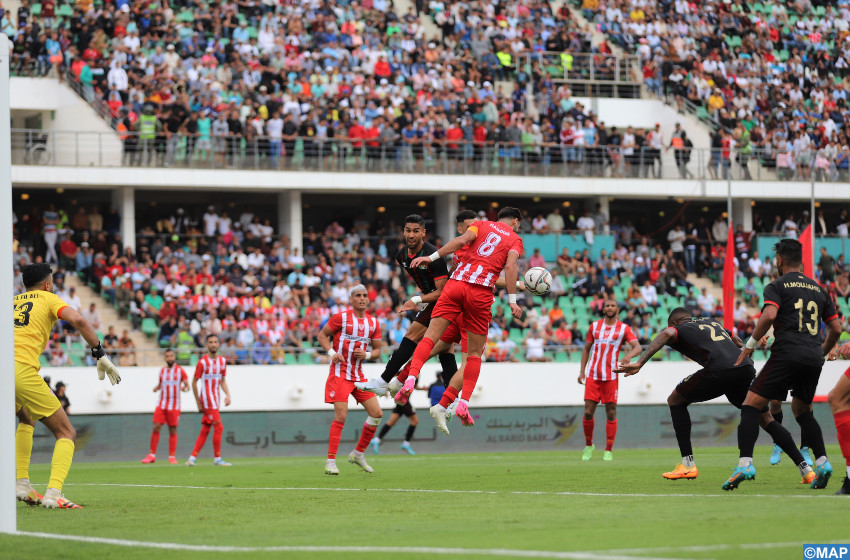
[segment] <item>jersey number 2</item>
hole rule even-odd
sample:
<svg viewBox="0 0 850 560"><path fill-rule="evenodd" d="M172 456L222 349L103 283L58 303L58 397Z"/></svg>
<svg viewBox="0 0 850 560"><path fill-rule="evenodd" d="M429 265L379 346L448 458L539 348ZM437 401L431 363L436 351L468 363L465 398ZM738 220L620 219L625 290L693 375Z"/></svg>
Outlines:
<svg viewBox="0 0 850 560"><path fill-rule="evenodd" d="M723 341L729 338L725 330L721 328L720 335L718 335L713 326L706 324L701 324L699 327L700 330L706 330L706 329L710 331L710 337L712 341Z"/></svg>
<svg viewBox="0 0 850 560"><path fill-rule="evenodd" d="M480 256L484 257L488 257L493 254L497 246L501 241L502 237L495 233L490 232L487 236L483 244L479 247L477 251Z"/></svg>
<svg viewBox="0 0 850 560"><path fill-rule="evenodd" d="M30 318L30 313L33 307L33 302L27 302L15 307L14 311L16 315L14 319L14 323L15 327L25 327L29 324Z"/></svg>

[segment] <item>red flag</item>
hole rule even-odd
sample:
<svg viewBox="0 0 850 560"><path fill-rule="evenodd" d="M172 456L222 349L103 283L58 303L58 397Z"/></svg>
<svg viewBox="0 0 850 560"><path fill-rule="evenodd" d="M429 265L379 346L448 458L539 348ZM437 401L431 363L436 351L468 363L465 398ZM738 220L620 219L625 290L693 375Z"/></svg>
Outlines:
<svg viewBox="0 0 850 560"><path fill-rule="evenodd" d="M734 259L735 255L735 244L733 227L730 219L730 221L723 272L722 282L723 300L723 327L732 331L734 324L735 279L736 272Z"/></svg>
<svg viewBox="0 0 850 560"><path fill-rule="evenodd" d="M804 269L804 274L810 278L815 279L814 270L814 263L812 247L812 237L811 224L804 229L797 240L802 244L803 263Z"/></svg>

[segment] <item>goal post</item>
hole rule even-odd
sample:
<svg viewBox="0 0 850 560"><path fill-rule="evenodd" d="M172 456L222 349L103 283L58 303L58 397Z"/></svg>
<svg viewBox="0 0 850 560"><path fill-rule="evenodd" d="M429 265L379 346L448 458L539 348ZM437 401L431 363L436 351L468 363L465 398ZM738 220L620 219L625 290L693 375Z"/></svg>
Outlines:
<svg viewBox="0 0 850 560"><path fill-rule="evenodd" d="M0 421L0 532L13 534L16 530L14 384L14 336L12 306L7 304L13 296L13 269L11 159L10 86L9 74L10 64L10 42L6 34L0 33L0 224L6 233L0 233L0 261L7 272L0 274L0 297L8 302L1 309L6 309L6 313L0 312L0 356L5 356L6 366L2 367L0 378L0 417L6 417L6 421Z"/></svg>

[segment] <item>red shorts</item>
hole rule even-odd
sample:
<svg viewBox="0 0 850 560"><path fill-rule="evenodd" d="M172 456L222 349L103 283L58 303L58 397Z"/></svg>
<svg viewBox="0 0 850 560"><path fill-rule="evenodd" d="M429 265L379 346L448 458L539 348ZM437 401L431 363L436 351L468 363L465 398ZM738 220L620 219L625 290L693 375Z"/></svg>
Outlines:
<svg viewBox="0 0 850 560"><path fill-rule="evenodd" d="M845 371L844 375L848 377L849 379L850 377L850 368L849 368Z"/></svg>
<svg viewBox="0 0 850 560"><path fill-rule="evenodd" d="M164 410L158 407L155 410L153 417L153 422L157 424L164 424L170 426L176 426L179 424L180 410Z"/></svg>
<svg viewBox="0 0 850 560"><path fill-rule="evenodd" d="M459 315L455 321L451 322L441 337L440 340L444 342L454 344L459 343L461 344L462 352L466 353L468 348L467 330L464 327L462 315Z"/></svg>
<svg viewBox="0 0 850 560"><path fill-rule="evenodd" d="M325 390L325 403L343 402L347 402L349 395L353 395L358 404L362 403L371 398L375 397L375 394L358 389L354 386L354 382L332 374L330 374L327 380Z"/></svg>
<svg viewBox="0 0 850 560"><path fill-rule="evenodd" d="M202 420L202 424L213 424L221 421L220 415L218 409L205 409L203 413Z"/></svg>
<svg viewBox="0 0 850 560"><path fill-rule="evenodd" d="M618 378L608 381L598 381L589 376L586 380L585 393L584 399L598 403L616 403L618 398Z"/></svg>
<svg viewBox="0 0 850 560"><path fill-rule="evenodd" d="M441 317L453 322L457 321L457 317L462 317L465 329L476 334L487 336L492 316L493 288L458 281L450 279L445 286L432 312L432 317Z"/></svg>

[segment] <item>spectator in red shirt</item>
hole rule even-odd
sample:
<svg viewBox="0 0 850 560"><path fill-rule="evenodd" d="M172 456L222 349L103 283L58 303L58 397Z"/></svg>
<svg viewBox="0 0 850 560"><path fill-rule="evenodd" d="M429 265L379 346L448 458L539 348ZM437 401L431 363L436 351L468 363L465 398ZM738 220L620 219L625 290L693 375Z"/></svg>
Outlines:
<svg viewBox="0 0 850 560"><path fill-rule="evenodd" d="M72 239L70 234L65 234L65 238L60 244L60 257L63 267L67 269L75 269L76 265L76 256L79 250L76 244Z"/></svg>

